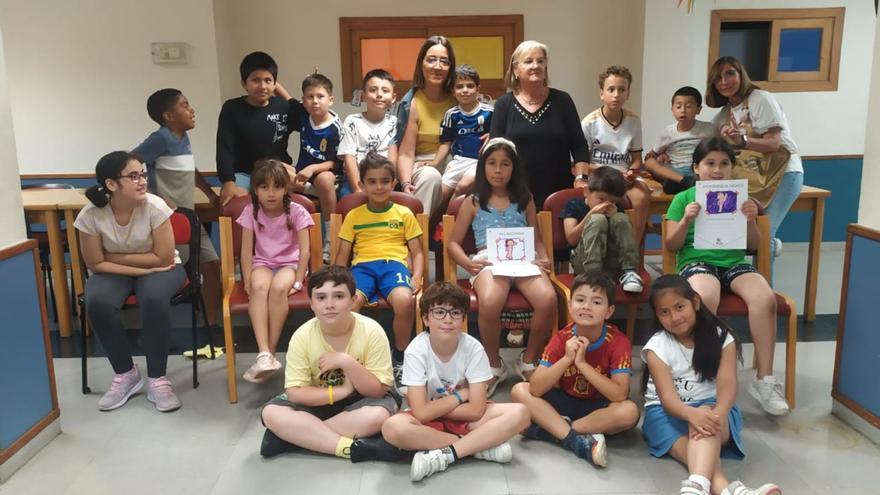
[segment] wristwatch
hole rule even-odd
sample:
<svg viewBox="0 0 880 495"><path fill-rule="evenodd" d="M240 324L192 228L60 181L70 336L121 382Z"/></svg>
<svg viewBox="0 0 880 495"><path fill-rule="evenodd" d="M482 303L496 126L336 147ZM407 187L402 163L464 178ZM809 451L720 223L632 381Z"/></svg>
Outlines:
<svg viewBox="0 0 880 495"><path fill-rule="evenodd" d="M742 134L742 141L741 148L743 149L747 148L749 139L748 138L748 134Z"/></svg>

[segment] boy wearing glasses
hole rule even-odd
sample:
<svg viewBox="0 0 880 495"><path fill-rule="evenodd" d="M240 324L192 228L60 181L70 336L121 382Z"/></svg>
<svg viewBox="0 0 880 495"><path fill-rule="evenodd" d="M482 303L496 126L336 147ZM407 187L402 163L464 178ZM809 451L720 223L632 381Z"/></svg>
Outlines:
<svg viewBox="0 0 880 495"><path fill-rule="evenodd" d="M383 424L382 433L387 442L401 449L417 451L411 464L411 480L416 481L445 470L458 459L470 456L505 464L513 458L511 448L507 441L528 426L530 418L527 408L521 404L496 404L487 401L487 383L492 377L487 356L480 342L461 330L470 302L469 297L462 289L448 282L438 282L426 289L421 299L420 312L427 331L415 337L405 350L402 383L407 386L406 395L410 409L393 416Z"/></svg>

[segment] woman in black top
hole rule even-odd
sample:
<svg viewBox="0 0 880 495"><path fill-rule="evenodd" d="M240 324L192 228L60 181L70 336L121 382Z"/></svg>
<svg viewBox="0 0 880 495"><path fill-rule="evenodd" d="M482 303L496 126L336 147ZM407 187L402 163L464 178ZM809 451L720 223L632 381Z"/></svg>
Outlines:
<svg viewBox="0 0 880 495"><path fill-rule="evenodd" d="M535 41L524 41L513 52L505 77L508 92L496 101L490 132L491 137L502 136L516 143L518 154L525 164L529 185L536 205L540 208L547 197L554 192L574 186L584 187L588 161L588 145L581 129L577 109L568 93L549 87L547 47L543 44Z"/></svg>

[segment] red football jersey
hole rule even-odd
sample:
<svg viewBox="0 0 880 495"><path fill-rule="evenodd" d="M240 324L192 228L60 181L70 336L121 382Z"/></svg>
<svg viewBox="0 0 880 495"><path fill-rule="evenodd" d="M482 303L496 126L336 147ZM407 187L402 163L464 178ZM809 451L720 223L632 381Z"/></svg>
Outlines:
<svg viewBox="0 0 880 495"><path fill-rule="evenodd" d="M627 337L613 324L606 323L599 339L588 346L585 357L586 362L603 375L610 377L619 373L631 373L631 344ZM559 387L568 394L577 398L593 400L604 398L575 367L573 363L563 374L559 381ZM575 324L571 323L554 334L545 348L540 361L540 365L549 367L565 356L565 345L568 339L577 335L577 328Z"/></svg>

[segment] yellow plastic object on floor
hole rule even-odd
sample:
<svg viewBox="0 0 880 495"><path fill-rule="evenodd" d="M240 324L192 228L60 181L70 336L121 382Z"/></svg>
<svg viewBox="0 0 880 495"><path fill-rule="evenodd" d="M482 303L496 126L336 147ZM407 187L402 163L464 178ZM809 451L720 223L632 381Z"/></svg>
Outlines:
<svg viewBox="0 0 880 495"><path fill-rule="evenodd" d="M196 354L201 358L211 359L211 349L210 345L206 345L196 350ZM224 353L224 348L221 346L214 346L214 357L216 358L222 356ZM188 350L181 353L184 357L192 359L193 355L193 350Z"/></svg>

